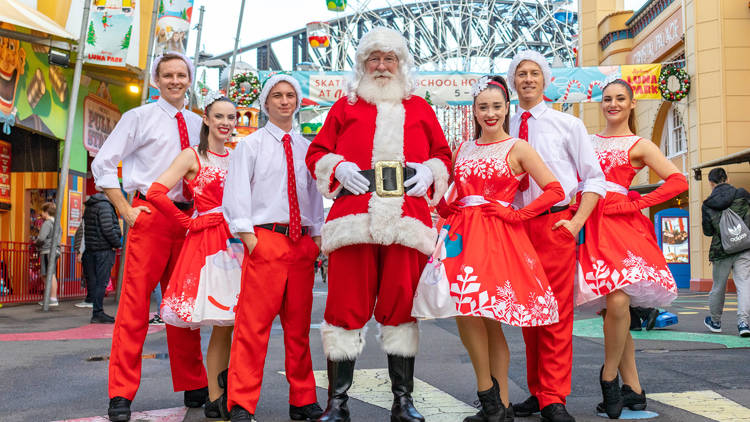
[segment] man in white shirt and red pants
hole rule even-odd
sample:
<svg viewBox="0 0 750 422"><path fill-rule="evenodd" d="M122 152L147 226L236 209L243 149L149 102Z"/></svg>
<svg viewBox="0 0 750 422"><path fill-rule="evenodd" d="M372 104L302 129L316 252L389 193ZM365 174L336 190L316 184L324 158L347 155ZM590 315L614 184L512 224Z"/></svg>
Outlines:
<svg viewBox="0 0 750 422"><path fill-rule="evenodd" d="M226 178L222 206L231 232L239 236L247 248L243 263L241 292L238 300L227 384L228 403L232 421L253 421L260 393L264 366L270 332L274 318L280 315L284 338L286 376L289 383L289 415L292 420L316 420L323 413L317 401L309 342L314 276L314 263L319 254L320 232L323 221L323 202L305 165L304 159L310 142L293 130L293 117L301 105L302 93L298 82L290 76L277 73L264 83L259 99L262 111L269 117L269 122L262 128L241 140L233 152Z"/></svg>
<svg viewBox="0 0 750 422"><path fill-rule="evenodd" d="M141 355L148 328L150 297L158 282L164 291L185 238L185 229L145 201L145 196L152 182L165 171L182 149L198 144L202 118L184 107L185 94L194 76L194 67L188 58L178 53L166 53L155 60L152 70L152 78L156 83L161 95L158 101L127 111L104 143L91 165L97 188L102 189L129 226L123 284L114 328L109 366L109 416L111 421L127 421L130 417L130 405L139 387L141 375ZM208 397L206 372L203 363L199 331L167 325L167 340L174 391L184 391L184 404L189 407L201 407ZM192 202L179 183L168 195L187 215L192 215ZM135 194L132 207L121 192L118 177L118 165L122 161L123 190Z"/></svg>
<svg viewBox="0 0 750 422"><path fill-rule="evenodd" d="M373 315L380 324L382 345L388 356L388 366L394 398L391 414L391 422L425 421L412 404L414 358L418 350L418 326L411 314L412 301L420 274L435 246L437 235L431 220L428 201L435 204L446 191L452 154L432 107L421 97L412 95L415 87L411 72L414 62L404 37L392 28L376 27L362 37L357 48L354 79L350 81L347 94L333 105L320 132L311 145L307 155L308 168L316 176L318 188L324 196L335 200L322 230L323 252L329 254L328 293L324 323L321 328L324 351L328 360L329 396L327 409L320 422L350 421L347 390L351 386L355 360L364 347L364 327Z"/></svg>
<svg viewBox="0 0 750 422"><path fill-rule="evenodd" d="M526 222L526 228L540 258L559 307L559 323L547 326L523 328L527 362L527 382L531 395L526 401L513 406L515 416L526 416L541 411L542 420L553 422L575 421L564 406L571 387L573 306L573 296L576 261L576 242L578 234L600 197L606 194L605 180L583 122L574 116L553 109L544 104L543 91L551 82L551 69L545 58L536 51L527 50L517 53L508 69L508 86L518 94L519 108L510 121L511 135L528 141L561 183L567 198L541 215ZM541 188L527 178L524 182L529 186L519 194L522 206L530 203L542 193ZM578 190L580 177L582 198L575 214L568 205Z"/></svg>

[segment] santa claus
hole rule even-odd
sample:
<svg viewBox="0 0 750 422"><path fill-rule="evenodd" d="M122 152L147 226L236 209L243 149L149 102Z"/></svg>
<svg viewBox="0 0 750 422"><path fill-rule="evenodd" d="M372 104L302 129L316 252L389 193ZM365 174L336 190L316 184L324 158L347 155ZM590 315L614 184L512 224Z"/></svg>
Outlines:
<svg viewBox="0 0 750 422"><path fill-rule="evenodd" d="M320 421L350 421L347 392L352 382L355 360L363 349L365 341L364 327L373 315L381 327L380 339L388 358L388 366L394 397L390 421L425 421L412 404L414 362L418 349L418 328L416 320L411 317L412 299L422 269L435 246L437 235L430 216L429 205L437 202L447 190L451 160L451 152L433 109L423 98L413 95L416 85L412 71L414 63L405 38L392 28L376 27L361 38L357 51L354 74L347 86L347 95L333 105L321 130L308 149L306 161L321 193L334 202L322 230L322 251L329 255L329 289L322 331L323 347L328 361L329 395L328 406Z"/></svg>

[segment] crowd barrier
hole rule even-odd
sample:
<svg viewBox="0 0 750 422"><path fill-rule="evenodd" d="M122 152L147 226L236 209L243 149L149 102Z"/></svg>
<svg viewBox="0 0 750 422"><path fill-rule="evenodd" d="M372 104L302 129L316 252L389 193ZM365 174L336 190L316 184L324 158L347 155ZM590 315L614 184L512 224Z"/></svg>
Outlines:
<svg viewBox="0 0 750 422"><path fill-rule="evenodd" d="M2 241L0 245L0 303L33 303L43 299L45 285L41 276L39 249L32 243ZM77 260L71 246L67 245L61 245L61 255L57 264L58 296L60 300L86 297L86 289L83 279L82 265ZM120 251L118 250L115 263L112 270L111 280L115 289L120 256Z"/></svg>

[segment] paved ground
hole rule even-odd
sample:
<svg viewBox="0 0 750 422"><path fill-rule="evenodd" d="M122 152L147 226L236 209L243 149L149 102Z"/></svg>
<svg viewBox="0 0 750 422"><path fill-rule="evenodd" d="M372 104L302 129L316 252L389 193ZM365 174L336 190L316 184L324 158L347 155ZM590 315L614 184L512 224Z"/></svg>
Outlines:
<svg viewBox="0 0 750 422"><path fill-rule="evenodd" d="M88 324L90 310L74 308L73 302L64 302L46 314L36 305L0 307L0 378L3 382L0 421L45 421L77 419L100 420L96 415L107 415L107 358L110 346L111 326ZM658 415L639 413L635 417L653 416L653 421L750 421L750 339L738 338L735 324L736 298L728 296L724 334L708 334L701 321L706 313L706 294L683 293L669 310L679 315L680 323L667 329L635 333L639 368L649 399L648 409ZM455 324L452 320L422 322L421 349L417 362L415 399L429 422L459 421L472 410L470 405L476 398L471 365L457 335ZM144 348L143 377L140 390L133 404L134 420L205 421L201 410L182 408L182 394L172 392L164 327L152 327ZM600 398L597 376L603 357L600 319L592 313L582 312L575 317L573 388L568 407L579 421L602 421L593 409ZM377 328L371 321L365 351L358 363L351 407L354 421L388 421L390 399L385 357L375 339ZM260 421L287 421L287 386L283 373L283 346L279 324L273 331L266 366L263 390L257 414ZM512 401L522 401L526 396L524 346L519 329L505 327L512 354L510 396ZM325 387L325 363L316 324L310 334L314 365L319 386ZM321 321L325 299L325 284L317 283L312 321ZM104 304L108 312L114 314L117 306L108 298ZM324 406L326 389L318 388L318 398ZM518 421L539 421L539 416L532 416ZM209 332L203 331L205 348Z"/></svg>

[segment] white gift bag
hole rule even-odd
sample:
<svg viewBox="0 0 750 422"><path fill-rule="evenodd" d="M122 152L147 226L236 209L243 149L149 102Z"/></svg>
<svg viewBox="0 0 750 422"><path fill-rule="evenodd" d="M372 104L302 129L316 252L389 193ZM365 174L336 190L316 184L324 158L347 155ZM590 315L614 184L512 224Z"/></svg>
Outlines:
<svg viewBox="0 0 750 422"><path fill-rule="evenodd" d="M413 305L411 315L416 318L425 319L453 317L460 314L456 311L456 306L450 294L450 283L447 277L443 262L446 257L444 241L447 234L447 229L442 229L439 236L436 248L422 272L419 281L413 300Z"/></svg>

